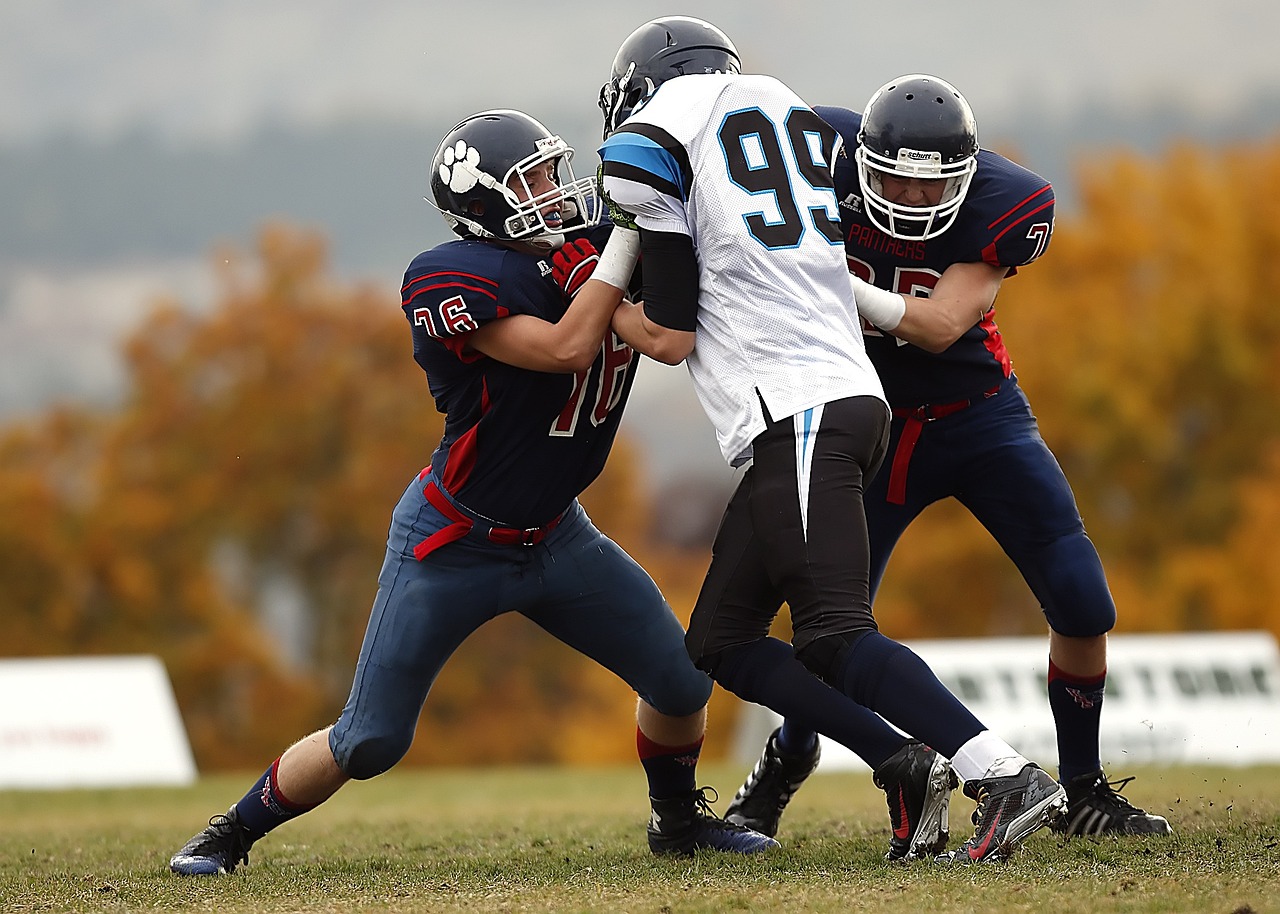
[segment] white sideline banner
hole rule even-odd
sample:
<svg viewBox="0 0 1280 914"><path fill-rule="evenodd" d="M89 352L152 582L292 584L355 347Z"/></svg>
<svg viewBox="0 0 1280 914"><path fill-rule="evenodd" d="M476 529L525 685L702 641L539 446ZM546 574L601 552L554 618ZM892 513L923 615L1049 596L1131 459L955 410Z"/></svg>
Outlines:
<svg viewBox="0 0 1280 914"><path fill-rule="evenodd" d="M192 784L198 774L165 667L156 656L137 656L0 659L0 789L40 789Z"/></svg>
<svg viewBox="0 0 1280 914"><path fill-rule="evenodd" d="M1280 762L1280 653L1274 636L1267 632L1206 632L1149 635L1113 634L1108 639L1108 673L1101 725L1101 747L1104 766L1121 773L1126 765L1175 764L1249 765ZM1046 697L1047 637L998 639L953 639L906 642L987 727L1045 768L1057 771L1056 733ZM734 756L743 764L753 765L779 717L766 708L746 703L735 739ZM866 765L848 749L824 736L820 770L867 769Z"/></svg>

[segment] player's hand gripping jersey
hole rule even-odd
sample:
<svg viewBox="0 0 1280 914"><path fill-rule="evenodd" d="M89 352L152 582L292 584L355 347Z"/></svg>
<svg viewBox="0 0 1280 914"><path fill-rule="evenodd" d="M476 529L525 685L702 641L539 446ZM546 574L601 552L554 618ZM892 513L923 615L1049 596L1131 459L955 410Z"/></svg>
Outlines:
<svg viewBox="0 0 1280 914"><path fill-rule="evenodd" d="M555 323L569 306L564 293L553 279L547 259L483 242L455 239L418 255L408 267L402 290L402 306L413 327L414 358L425 371L438 410L446 415L444 436L431 461L446 491L470 510L513 528L542 526L557 517L599 475L610 449L634 378L635 353L610 333L590 370L576 374L554 374L517 368L466 348L467 334L494 319L526 313ZM590 239L603 249L609 226L591 229Z"/></svg>
<svg viewBox="0 0 1280 914"><path fill-rule="evenodd" d="M1043 254L1051 238L1054 216L1054 193L1045 179L997 154L983 149L978 152L976 173L954 224L939 236L927 241L895 239L874 226L865 213L858 171L851 154L862 120L861 114L839 107L818 106L814 109L843 136L850 154L837 157L834 186L839 199L849 271L877 287L905 294L929 295L944 270L953 263L979 262L1008 267L1010 275ZM1013 367L996 324L994 306L942 354L930 353L866 325L866 348L880 375L890 402L897 409L980 396L1010 376Z"/></svg>
<svg viewBox="0 0 1280 914"><path fill-rule="evenodd" d="M697 315L653 315L649 319L681 331L697 329L695 349L687 362L703 407L715 425L723 455L733 464L747 458L751 442L766 426L761 399L775 420L824 403L860 395L883 396L881 386L867 358L841 245L842 239L829 162L839 139L833 129L782 83L768 76L697 74L665 81L601 146L605 191L614 202L632 214L642 230L690 235L699 260L699 294Z"/></svg>

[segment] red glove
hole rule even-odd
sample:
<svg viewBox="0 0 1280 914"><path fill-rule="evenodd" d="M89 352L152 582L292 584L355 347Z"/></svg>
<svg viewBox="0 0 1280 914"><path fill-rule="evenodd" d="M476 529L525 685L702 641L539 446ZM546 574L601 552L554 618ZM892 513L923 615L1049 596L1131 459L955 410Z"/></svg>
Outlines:
<svg viewBox="0 0 1280 914"><path fill-rule="evenodd" d="M571 300L590 277L599 261L599 252L593 244L584 237L564 244L552 257L552 276L565 292Z"/></svg>

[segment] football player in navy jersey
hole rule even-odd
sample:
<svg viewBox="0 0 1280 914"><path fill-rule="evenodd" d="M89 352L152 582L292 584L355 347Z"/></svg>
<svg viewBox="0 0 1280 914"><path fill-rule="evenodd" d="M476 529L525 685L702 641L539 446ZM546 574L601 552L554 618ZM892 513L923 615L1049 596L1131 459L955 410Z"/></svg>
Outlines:
<svg viewBox="0 0 1280 914"><path fill-rule="evenodd" d="M846 268L831 162L840 149L839 135L790 89L770 76L741 74L737 51L724 33L704 20L674 16L646 22L622 43L599 99L606 123L601 175L612 217L638 231L644 267L643 301L622 303L612 318L616 333L644 354L673 365L685 360L700 402L715 427L723 455L733 467L749 463L725 511L685 641L697 665L737 696L772 708L846 744L871 765L894 818L891 860L935 855L946 842L946 813L954 776L961 777L979 802L974 833L949 861L1000 860L1066 805L1065 790L1049 775L977 720L909 648L879 634L871 609L862 491L884 457L891 412L866 351L855 305L855 281ZM784 601L792 617L793 645L768 636Z"/></svg>
<svg viewBox="0 0 1280 914"><path fill-rule="evenodd" d="M700 848L751 854L777 846L777 841L717 818L694 780L712 682L691 663L683 645L683 627L645 571L591 523L576 498L599 475L613 442L638 358L608 327L632 274L638 249L634 234L597 224L593 178L573 179L572 149L535 119L515 110L493 110L466 118L443 139L432 164L431 186L435 204L458 237L415 257L400 290L418 364L424 369L436 406L446 417L443 437L428 466L413 477L394 511L379 585L348 701L336 723L292 745L226 814L216 816L171 859L171 870L184 875L225 875L247 860L249 847L269 830L321 804L350 779L368 779L389 770L408 752L428 690L446 661L470 633L502 612L516 611L618 675L640 695L636 740L650 792L649 845L656 854L689 854Z"/></svg>
<svg viewBox="0 0 1280 914"><path fill-rule="evenodd" d="M911 74L888 83L875 92L862 114L839 107L817 107L817 112L842 135L850 154L839 157L834 170L849 270L864 283L858 301L869 353L894 411L887 459L867 490L865 507L871 550L871 591L874 596L895 544L910 523L930 504L952 496L972 512L1014 562L1041 605L1049 626L1048 698L1056 726L1061 780L1068 793L1068 812L1052 826L1068 834L1170 834L1168 822L1125 801L1102 771L1099 730L1106 674L1106 636L1117 614L1097 552L1087 536L1070 486L1040 434L996 322L995 299L1004 280L1045 253L1054 226L1054 194L1049 181L979 145L974 117L962 95L938 77ZM791 718L769 738L761 759L730 805L727 818L773 835L786 802L817 763L819 744L812 729Z"/></svg>

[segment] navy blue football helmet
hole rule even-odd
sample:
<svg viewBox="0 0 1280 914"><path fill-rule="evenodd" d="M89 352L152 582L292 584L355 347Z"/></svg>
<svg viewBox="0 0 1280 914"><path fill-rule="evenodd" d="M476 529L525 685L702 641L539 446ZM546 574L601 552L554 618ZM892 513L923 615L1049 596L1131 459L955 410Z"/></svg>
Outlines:
<svg viewBox="0 0 1280 914"><path fill-rule="evenodd" d="M740 73L740 58L733 43L723 31L706 21L688 16L668 16L651 20L633 31L621 45L615 57L610 78L601 88L598 103L604 117L604 134L606 138L645 100L665 81L681 75L708 73Z"/></svg>
<svg viewBox="0 0 1280 914"><path fill-rule="evenodd" d="M593 210L594 176L576 179L571 168L574 149L531 116L515 110L500 109L481 112L462 121L444 137L434 157L430 184L434 203L454 233L463 236L559 247L568 228L581 226ZM529 181L530 174L552 162L557 187L534 196Z"/></svg>
<svg viewBox="0 0 1280 914"><path fill-rule="evenodd" d="M975 119L968 103L953 86L934 76L909 74L885 84L873 94L864 111L855 154L868 217L878 228L896 238L926 240L940 235L955 221L977 167L978 139ZM941 179L947 182L938 205L908 206L891 202L882 195L882 176L887 174L902 178Z"/></svg>

